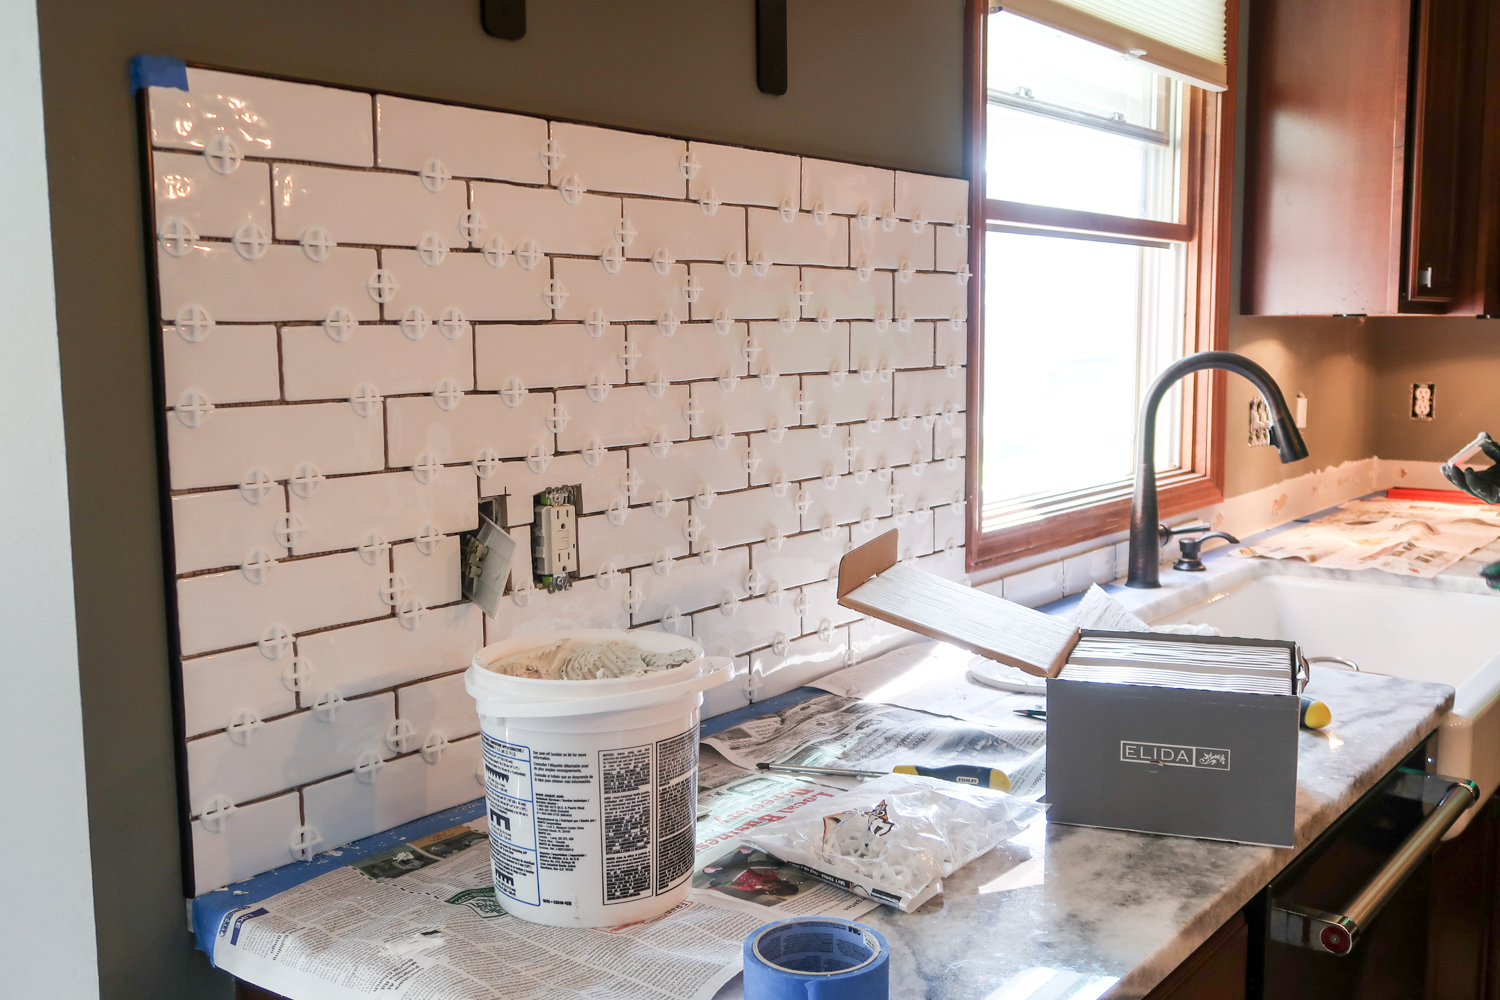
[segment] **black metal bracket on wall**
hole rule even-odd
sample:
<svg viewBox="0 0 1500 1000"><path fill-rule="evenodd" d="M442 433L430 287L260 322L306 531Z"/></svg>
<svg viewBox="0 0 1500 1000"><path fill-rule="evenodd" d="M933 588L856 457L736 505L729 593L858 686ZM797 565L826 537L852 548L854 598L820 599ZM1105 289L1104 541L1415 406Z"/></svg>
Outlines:
<svg viewBox="0 0 1500 1000"><path fill-rule="evenodd" d="M784 95L787 91L787 15L786 0L756 0L756 54L757 86L761 92L772 95Z"/></svg>
<svg viewBox="0 0 1500 1000"><path fill-rule="evenodd" d="M526 30L526 0L480 0L482 27L488 35L507 40L518 40L525 36Z"/></svg>

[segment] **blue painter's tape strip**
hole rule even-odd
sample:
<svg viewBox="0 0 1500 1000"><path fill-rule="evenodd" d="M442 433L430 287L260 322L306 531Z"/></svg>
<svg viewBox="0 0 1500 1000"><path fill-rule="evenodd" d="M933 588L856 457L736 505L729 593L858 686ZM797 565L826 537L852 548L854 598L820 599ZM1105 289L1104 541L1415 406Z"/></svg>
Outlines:
<svg viewBox="0 0 1500 1000"><path fill-rule="evenodd" d="M187 66L182 60L167 56L137 55L131 60L130 69L131 93L135 93L146 87L164 87L188 91Z"/></svg>

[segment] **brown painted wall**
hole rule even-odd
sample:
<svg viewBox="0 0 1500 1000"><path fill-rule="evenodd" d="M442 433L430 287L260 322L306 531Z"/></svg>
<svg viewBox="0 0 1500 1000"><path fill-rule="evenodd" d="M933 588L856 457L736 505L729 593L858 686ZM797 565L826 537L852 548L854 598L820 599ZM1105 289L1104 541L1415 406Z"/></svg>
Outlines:
<svg viewBox="0 0 1500 1000"><path fill-rule="evenodd" d="M1421 318L1370 319L1375 355L1375 393L1371 419L1377 429L1379 455L1384 458L1443 462L1482 430L1500 437L1500 321L1457 317ZM1436 404L1432 421L1411 420L1409 403L1412 383L1434 383Z"/></svg>
<svg viewBox="0 0 1500 1000"><path fill-rule="evenodd" d="M956 175L962 171L962 0L829 0L790 4L789 94L773 99L755 89L753 0L547 0L530 3L528 36L516 43L487 38L480 29L477 0L267 0L234 4L223 0L40 0L39 12L70 486L100 970L104 998L227 998L229 982L192 949L179 888L175 778L158 526L135 105L128 92L127 63L138 53L165 54L192 61L895 167Z"/></svg>

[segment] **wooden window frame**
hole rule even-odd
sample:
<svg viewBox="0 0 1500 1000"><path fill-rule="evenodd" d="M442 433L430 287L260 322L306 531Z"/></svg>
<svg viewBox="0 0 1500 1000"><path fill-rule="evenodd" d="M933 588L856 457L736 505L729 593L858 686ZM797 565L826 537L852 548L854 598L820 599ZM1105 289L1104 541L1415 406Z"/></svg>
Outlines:
<svg viewBox="0 0 1500 1000"><path fill-rule="evenodd" d="M970 572L1123 531L1128 527L1132 487L1128 482L1052 498L1018 523L985 531L980 472L983 449L984 244L992 220L1010 232L1072 233L1177 242L1186 246L1185 340L1195 350L1225 349L1228 340L1235 90L1217 93L1194 87L1188 91L1181 220L1176 222L1133 219L987 199L984 168L988 98L985 73L988 0L966 0L965 67L966 158L970 188L969 256L975 279L969 282L966 438L966 566ZM1158 474L1159 507L1162 518L1223 501L1226 373L1211 370L1184 378L1183 467ZM1227 79L1236 80L1238 0L1227 0Z"/></svg>

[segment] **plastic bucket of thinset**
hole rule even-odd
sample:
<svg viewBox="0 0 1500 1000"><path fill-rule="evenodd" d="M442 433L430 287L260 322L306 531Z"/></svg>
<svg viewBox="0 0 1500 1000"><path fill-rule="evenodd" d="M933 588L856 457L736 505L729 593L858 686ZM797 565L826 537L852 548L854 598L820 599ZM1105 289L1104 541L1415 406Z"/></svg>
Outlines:
<svg viewBox="0 0 1500 1000"><path fill-rule="evenodd" d="M476 700L480 721L492 864L496 897L508 912L524 920L555 926L610 926L658 917L687 898L694 861L699 717L703 691L729 679L734 671L728 658L704 657L697 642L665 633L583 629L514 638L481 648L465 677L466 689ZM491 663L546 649L564 638L593 643L621 639L652 653L690 652L694 659L678 667L626 677L582 680L547 680L512 676L489 669Z"/></svg>

